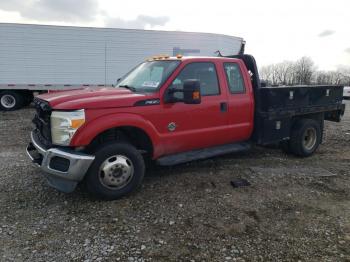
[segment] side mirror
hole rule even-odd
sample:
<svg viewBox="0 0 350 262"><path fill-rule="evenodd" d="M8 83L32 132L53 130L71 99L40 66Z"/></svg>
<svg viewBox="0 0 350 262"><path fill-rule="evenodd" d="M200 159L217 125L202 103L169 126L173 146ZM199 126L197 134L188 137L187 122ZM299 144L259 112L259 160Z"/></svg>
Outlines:
<svg viewBox="0 0 350 262"><path fill-rule="evenodd" d="M196 79L189 79L184 81L183 88L179 89L172 88L167 90L165 97L165 103L168 103L183 102L186 104L200 104L201 102L200 82ZM182 99L177 98L174 94L176 93L180 93L184 94Z"/></svg>
<svg viewBox="0 0 350 262"><path fill-rule="evenodd" d="M201 102L201 101L200 82L198 80L194 79L184 80L183 90L184 96L183 102L186 104L200 104Z"/></svg>

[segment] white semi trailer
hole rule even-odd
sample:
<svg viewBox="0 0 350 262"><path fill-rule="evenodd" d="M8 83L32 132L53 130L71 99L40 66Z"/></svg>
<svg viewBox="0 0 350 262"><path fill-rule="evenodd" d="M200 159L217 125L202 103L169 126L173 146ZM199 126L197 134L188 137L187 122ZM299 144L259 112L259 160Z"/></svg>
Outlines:
<svg viewBox="0 0 350 262"><path fill-rule="evenodd" d="M0 110L12 110L17 109L31 102L34 92L42 92L50 90L60 90L78 88L85 86L108 86L114 84L116 80L129 71L132 67L150 57L161 54L172 55L178 54L196 56L216 56L219 49L222 55L232 55L238 53L243 42L242 38L218 34L170 31L141 30L127 29L59 26L0 23Z"/></svg>

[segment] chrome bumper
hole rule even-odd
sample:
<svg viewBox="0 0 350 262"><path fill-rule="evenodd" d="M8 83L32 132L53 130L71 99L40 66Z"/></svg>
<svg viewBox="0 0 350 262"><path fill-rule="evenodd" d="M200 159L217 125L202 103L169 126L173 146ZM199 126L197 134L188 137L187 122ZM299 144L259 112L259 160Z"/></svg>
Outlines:
<svg viewBox="0 0 350 262"><path fill-rule="evenodd" d="M31 136L31 141L27 147L26 151L31 160L35 163L46 173L45 175L50 185L59 190L65 192L72 192L80 181L82 181L91 164L95 158L94 156L85 154L71 150L55 148L45 149L35 137L32 131ZM57 164L57 160L64 165Z"/></svg>

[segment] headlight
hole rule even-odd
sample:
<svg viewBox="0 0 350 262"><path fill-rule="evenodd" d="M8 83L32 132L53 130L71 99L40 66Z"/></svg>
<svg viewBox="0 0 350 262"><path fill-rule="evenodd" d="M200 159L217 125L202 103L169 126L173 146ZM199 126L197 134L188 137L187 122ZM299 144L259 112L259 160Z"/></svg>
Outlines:
<svg viewBox="0 0 350 262"><path fill-rule="evenodd" d="M51 115L51 135L53 144L61 145L65 145L65 146L69 145L71 140L73 136L80 126L84 125L85 119L85 114L84 110L78 110L76 111L71 111L67 112L63 111L53 111Z"/></svg>

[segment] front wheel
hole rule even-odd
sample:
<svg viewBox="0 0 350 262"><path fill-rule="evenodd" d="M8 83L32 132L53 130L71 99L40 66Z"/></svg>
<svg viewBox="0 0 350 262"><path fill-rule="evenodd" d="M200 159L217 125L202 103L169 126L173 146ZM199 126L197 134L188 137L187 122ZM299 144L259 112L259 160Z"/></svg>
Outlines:
<svg viewBox="0 0 350 262"><path fill-rule="evenodd" d="M142 156L136 148L129 144L125 143L113 143L101 147L96 152L96 157L88 171L85 180L88 191L100 198L111 200L117 199L132 192L141 185L145 171L145 164Z"/></svg>
<svg viewBox="0 0 350 262"><path fill-rule="evenodd" d="M321 129L320 124L318 121L311 119L299 119L293 127L289 143L290 149L294 154L302 157L306 157L312 155L316 150L321 142Z"/></svg>

